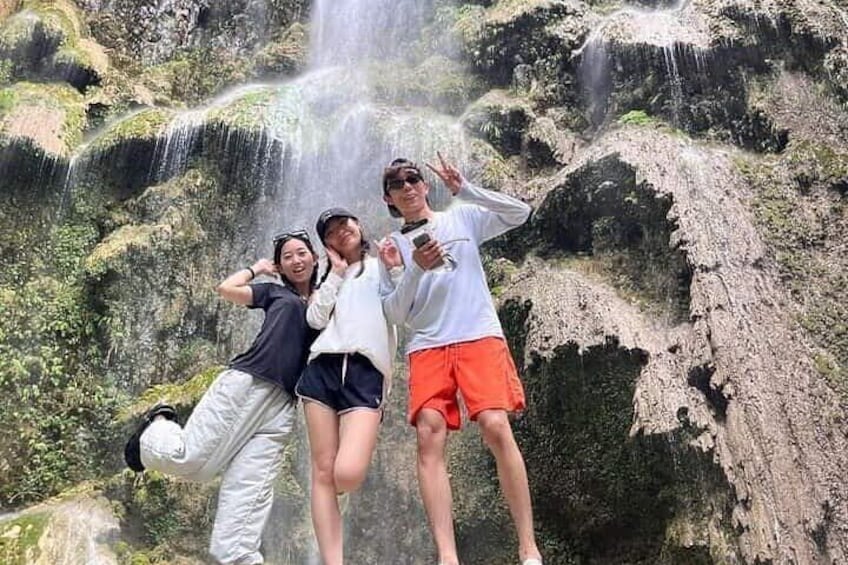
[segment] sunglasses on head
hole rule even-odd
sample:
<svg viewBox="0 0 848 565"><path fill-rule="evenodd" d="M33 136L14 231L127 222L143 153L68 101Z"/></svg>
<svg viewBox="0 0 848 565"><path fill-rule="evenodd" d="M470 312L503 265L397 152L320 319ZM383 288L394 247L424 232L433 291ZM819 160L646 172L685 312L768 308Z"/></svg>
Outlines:
<svg viewBox="0 0 848 565"><path fill-rule="evenodd" d="M276 247L279 243L284 243L291 239L298 239L311 244L307 231L303 229L296 229L294 230L282 232L274 236L273 241L273 245Z"/></svg>
<svg viewBox="0 0 848 565"><path fill-rule="evenodd" d="M407 182L411 185L416 185L424 179L418 174L414 173L410 173L403 178L397 178L386 181L386 187L389 191L402 189Z"/></svg>

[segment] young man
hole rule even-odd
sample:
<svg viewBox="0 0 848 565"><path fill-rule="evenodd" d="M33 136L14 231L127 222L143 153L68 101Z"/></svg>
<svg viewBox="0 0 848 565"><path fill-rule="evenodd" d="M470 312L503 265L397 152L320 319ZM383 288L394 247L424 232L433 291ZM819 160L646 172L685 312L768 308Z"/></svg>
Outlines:
<svg viewBox="0 0 848 565"><path fill-rule="evenodd" d="M526 222L531 210L527 204L505 195L475 187L439 155L440 166L426 165L443 181L453 196L465 202L444 212L433 212L427 197L430 187L415 164L405 159L395 159L383 173L383 197L393 217L402 217L407 225L426 219L427 223L412 240L396 231L390 238L395 243L380 245L381 256L400 254L405 271L395 287L385 271L380 292L388 322L408 327L409 393L409 422L417 428L419 487L442 565L459 565L452 519L452 496L445 460L447 430L458 430L461 426L457 390L461 393L471 419L478 422L485 442L496 459L499 480L518 533L521 565L542 565L534 534L532 510L525 465L511 430L508 414L525 408L524 394L487 286L478 245ZM444 256L447 251L452 258L449 265ZM423 228L428 236L419 236Z"/></svg>

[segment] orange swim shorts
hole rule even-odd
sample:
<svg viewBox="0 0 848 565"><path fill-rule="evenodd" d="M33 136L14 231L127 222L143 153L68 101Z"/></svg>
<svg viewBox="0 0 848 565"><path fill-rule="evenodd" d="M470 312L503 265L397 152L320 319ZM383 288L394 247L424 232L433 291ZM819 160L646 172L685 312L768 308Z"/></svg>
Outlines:
<svg viewBox="0 0 848 565"><path fill-rule="evenodd" d="M461 394L471 420L475 420L480 411L491 409L501 409L511 412L523 410L525 406L525 397L523 387L518 377L514 362L504 339L495 337L488 337L476 340L416 351L409 355L409 423L415 425L419 412L424 408L434 409L442 414L449 429L456 430L462 427L457 392Z"/></svg>

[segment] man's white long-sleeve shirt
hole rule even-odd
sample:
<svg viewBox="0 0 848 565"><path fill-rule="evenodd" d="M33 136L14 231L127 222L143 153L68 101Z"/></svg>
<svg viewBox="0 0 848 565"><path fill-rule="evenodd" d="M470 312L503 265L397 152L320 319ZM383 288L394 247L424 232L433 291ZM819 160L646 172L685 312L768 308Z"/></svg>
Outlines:
<svg viewBox="0 0 848 565"><path fill-rule="evenodd" d="M307 323L313 328L323 330L311 346L309 358L310 362L323 353L341 354L358 353L368 358L377 370L383 374L387 392L392 378L392 364L397 348L396 332L393 324L387 322L383 314L379 291L380 274L377 259L366 257L364 271L357 277L362 265L358 262L348 266L343 277L331 272L319 289L315 293L307 310Z"/></svg>
<svg viewBox="0 0 848 565"><path fill-rule="evenodd" d="M455 259L458 265L453 271L424 271L412 260L413 244L397 231L390 234L403 257L404 271L398 283L394 284L385 268L381 268L380 293L387 321L396 325L405 324L409 331L406 352L410 352L488 337L503 337L503 332L488 287L479 252L480 244L524 223L532 212L529 205L505 194L483 189L465 182L456 196L462 202L453 205L443 212L437 212L429 224L436 240L445 243L445 248Z"/></svg>

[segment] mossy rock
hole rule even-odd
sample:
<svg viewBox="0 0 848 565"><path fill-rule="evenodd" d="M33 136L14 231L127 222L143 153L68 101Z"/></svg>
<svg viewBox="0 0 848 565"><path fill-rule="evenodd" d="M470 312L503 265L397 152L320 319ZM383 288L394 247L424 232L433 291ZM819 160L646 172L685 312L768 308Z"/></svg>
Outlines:
<svg viewBox="0 0 848 565"><path fill-rule="evenodd" d="M254 58L257 74L262 75L291 76L302 70L306 66L307 56L308 33L305 26L298 21L286 29L261 49Z"/></svg>
<svg viewBox="0 0 848 565"><path fill-rule="evenodd" d="M233 86L245 83L255 76L254 62L252 58L231 51L223 47L211 47L205 46L183 52L171 60L157 65L144 68L138 78L138 82L160 96L171 100L173 105L198 106L208 101L212 97Z"/></svg>
<svg viewBox="0 0 848 565"><path fill-rule="evenodd" d="M381 98L394 103L430 107L452 114L457 114L463 110L472 99L482 93L484 86L480 79L469 73L464 65L440 55L435 55L426 59L419 65L414 67L405 63L393 62L385 64L374 65L370 71L377 93Z"/></svg>
<svg viewBox="0 0 848 565"><path fill-rule="evenodd" d="M494 90L489 92L472 104L466 111L462 118L462 123L470 132L487 141L506 155L516 155L520 153L522 148L522 141L527 128L535 117L531 103L504 90Z"/></svg>
<svg viewBox="0 0 848 565"><path fill-rule="evenodd" d="M133 250L148 250L154 248L156 244L156 237L164 235L168 232L167 226L142 224L122 226L108 236L100 243L94 249L85 261L85 267L87 272L92 275L99 275L111 270L122 270L130 267L130 262L126 257Z"/></svg>
<svg viewBox="0 0 848 565"><path fill-rule="evenodd" d="M179 409L179 411L187 415L200 399L215 379L226 367L222 366L213 366L203 370L184 382L167 383L154 386L142 393L136 402L129 406L121 413L120 418L124 420L140 416L158 402L165 402Z"/></svg>
<svg viewBox="0 0 848 565"><path fill-rule="evenodd" d="M162 140L168 125L176 114L172 111L155 108L139 111L113 124L109 127L87 146L79 161L96 165L84 167L96 173L102 181L100 186L114 187L113 195L122 200L137 193L140 188L145 186L155 179L153 165L156 155L157 143Z"/></svg>
<svg viewBox="0 0 848 565"><path fill-rule="evenodd" d="M807 189L817 182L844 192L848 191L848 154L840 148L829 145L808 140L802 140L797 142L790 143L786 151L787 163L791 168L794 178L802 189Z"/></svg>
<svg viewBox="0 0 848 565"><path fill-rule="evenodd" d="M165 131L167 125L175 115L173 111L156 108L140 111L112 125L91 144L90 151L104 153L115 147L133 142L155 143L156 139Z"/></svg>
<svg viewBox="0 0 848 565"><path fill-rule="evenodd" d="M229 103L210 112L208 116L208 122L213 123L225 128L241 130L245 132L256 132L266 127L264 116L268 115L276 100L278 89L266 88L258 88L249 90Z"/></svg>
<svg viewBox="0 0 848 565"><path fill-rule="evenodd" d="M0 27L0 56L7 58L13 63L13 74L21 78L45 78L66 81L81 91L99 82L107 71L109 66L108 58L102 48L86 36L86 30L78 10L72 3L62 0L54 2L30 1L24 3L24 9L8 19Z"/></svg>
<svg viewBox="0 0 848 565"><path fill-rule="evenodd" d="M49 519L49 513L35 513L24 515L7 522L0 522L0 562L6 565L24 565L35 562L40 553L38 543L44 531Z"/></svg>
<svg viewBox="0 0 848 565"><path fill-rule="evenodd" d="M532 64L542 82L540 96L556 98L560 93L552 92L563 89L553 83L562 83L562 72L569 70L568 54L579 45L586 32L584 20L584 9L582 3L559 0L504 0L491 3L487 9L477 6L463 6L458 9L458 16L452 30L462 39L467 57L473 66L495 85L507 86L514 80L517 66Z"/></svg>
<svg viewBox="0 0 848 565"><path fill-rule="evenodd" d="M71 87L61 84L42 84L21 82L0 91L0 144L9 145L21 140L28 141L48 158L68 157L82 141L82 135L85 124L85 108L82 96Z"/></svg>

